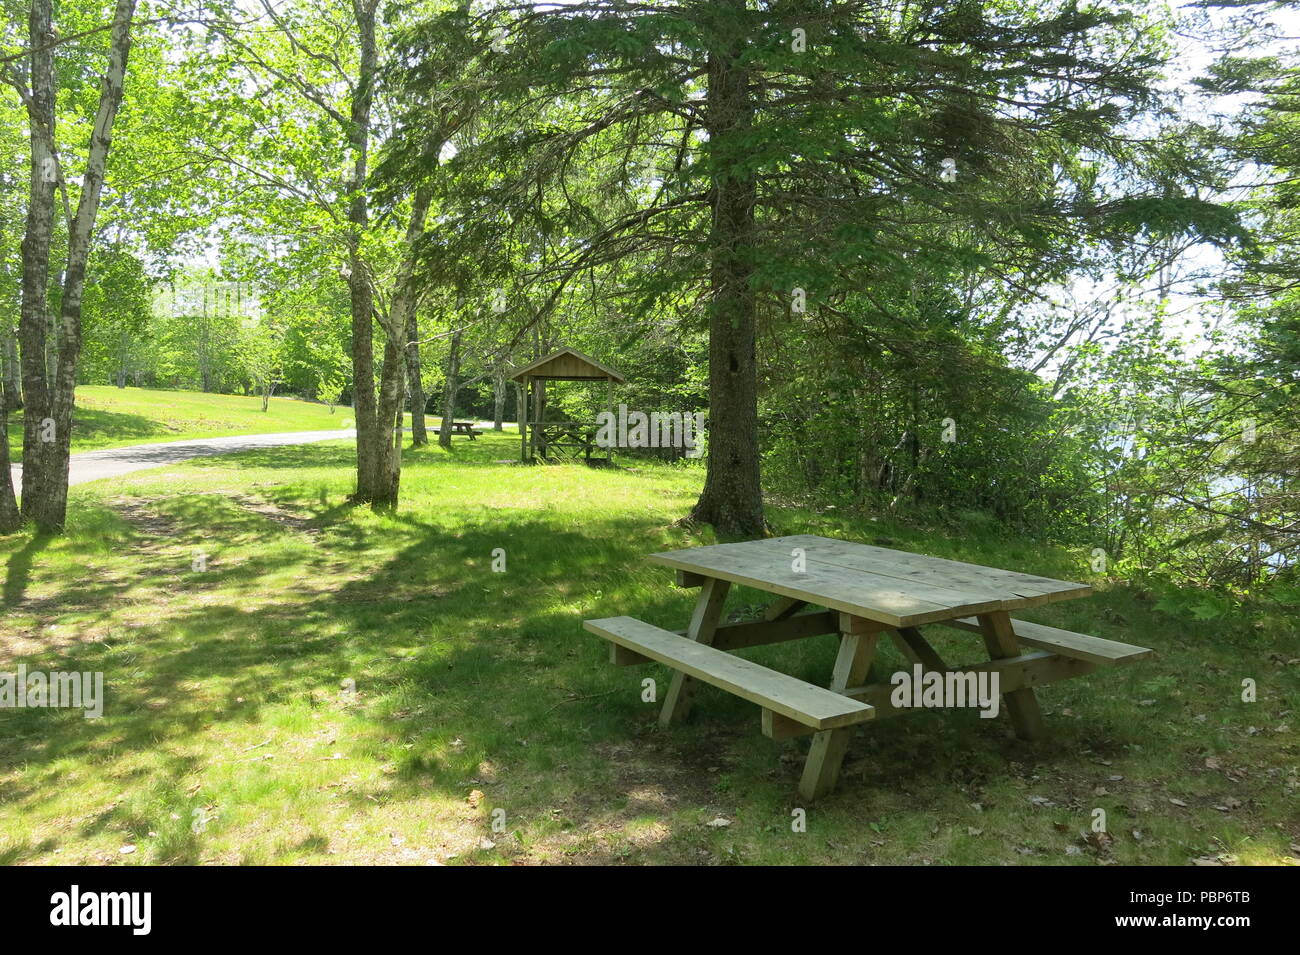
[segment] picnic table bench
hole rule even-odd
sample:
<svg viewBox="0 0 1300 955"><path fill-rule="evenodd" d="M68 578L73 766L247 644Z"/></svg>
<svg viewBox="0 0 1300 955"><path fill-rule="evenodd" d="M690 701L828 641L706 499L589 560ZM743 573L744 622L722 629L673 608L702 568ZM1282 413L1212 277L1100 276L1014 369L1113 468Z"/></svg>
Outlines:
<svg viewBox="0 0 1300 955"><path fill-rule="evenodd" d="M624 615L584 622L585 629L609 641L612 664L664 663L675 671L659 716L664 727L689 713L694 681L712 684L760 706L762 733L774 739L814 735L798 791L810 801L833 789L855 724L907 713L907 706L894 706L892 683L865 684L879 639L887 636L920 673L996 673L1003 700L1018 737L1036 740L1046 733L1033 687L1089 673L1101 666L1132 663L1153 653L1150 649L1010 618L1011 611L1091 594L1088 585L810 535L797 535L652 554L649 561L675 569L678 586L701 588L688 628L670 631ZM734 655L730 651L830 633L840 634L840 647L827 687L820 687ZM988 660L949 668L918 628L933 624L981 634ZM721 623L723 606L732 583L746 585L778 596L758 621Z"/></svg>
<svg viewBox="0 0 1300 955"><path fill-rule="evenodd" d="M453 435L459 434L468 436L471 440L475 440L477 435L481 434L482 430L475 430L473 422L458 422L454 421L450 423L450 428ZM439 427L432 429L435 434L441 434L442 430L441 424Z"/></svg>

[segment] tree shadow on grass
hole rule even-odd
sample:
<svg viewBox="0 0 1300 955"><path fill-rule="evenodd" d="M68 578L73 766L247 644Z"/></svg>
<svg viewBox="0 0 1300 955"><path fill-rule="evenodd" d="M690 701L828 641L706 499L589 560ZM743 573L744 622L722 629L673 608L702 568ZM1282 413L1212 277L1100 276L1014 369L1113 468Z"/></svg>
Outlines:
<svg viewBox="0 0 1300 955"><path fill-rule="evenodd" d="M189 463L196 467L226 467L276 469L355 468L356 454L354 447L313 443L274 447L195 459ZM465 441L454 443L450 452L433 443L417 449L404 447L402 453L402 470L451 465L458 467L499 467L518 463L518 439L487 438L481 437L473 442Z"/></svg>
<svg viewBox="0 0 1300 955"><path fill-rule="evenodd" d="M178 432L155 419L136 414L92 409L79 406L74 409L72 431L75 451L88 445L99 446L130 443L174 436ZM13 458L13 463L21 463L22 415L20 411L10 422L11 445L17 435L17 453Z"/></svg>
<svg viewBox="0 0 1300 955"><path fill-rule="evenodd" d="M393 717L389 702L411 691L439 705L438 733L470 733L454 713L478 726L498 720L497 692L520 680L513 628L524 623L523 643L562 640L566 646L583 636L570 614L537 611L536 601L579 596L590 583L573 565L578 556L612 579L644 550L635 542L647 530L644 520L610 520L576 532L532 517L449 531L403 516L384 542L400 534L399 553L343 583L313 578L301 549L274 547L227 566L213 563L210 602L188 601L167 617L94 644L71 646L57 663L61 670L104 672L108 695L104 719L86 720L65 711L27 709L6 718L0 765L25 769L0 788L0 799L17 811L59 783L52 764L74 759L132 761L132 754L164 754L172 781L203 769L187 751L187 739L225 721L256 722L262 709L281 702L336 696L340 678L355 674L374 712L366 714L383 737L414 730L429 734L429 724ZM211 534L215 525L230 542L271 532L263 516L215 513L226 506L206 495L187 495L160 509L180 534ZM283 601L256 605L260 582L280 569L304 563L301 585ZM171 586L204 594L210 578L181 569ZM126 817L110 806L83 831L96 832ZM503 575L491 571L492 549L506 546L512 571ZM347 540L350 522L328 527L332 544ZM17 662L50 668L49 655L34 654ZM524 681L546 680L546 667L533 665ZM323 563L338 557L312 547ZM104 592L100 599L113 604L119 595ZM29 571L34 549L21 562Z"/></svg>
<svg viewBox="0 0 1300 955"><path fill-rule="evenodd" d="M3 588L3 606L12 607L22 602L30 581L32 565L37 554L49 547L50 543L55 539L55 535L43 534L35 534L22 547L11 555L6 563L6 573Z"/></svg>
<svg viewBox="0 0 1300 955"><path fill-rule="evenodd" d="M606 644L580 628L583 617L629 614L671 629L685 625L695 593L673 588L666 570L645 566L644 555L664 547L665 529L634 513L576 523L509 510L489 520L444 526L401 512L384 526L383 552L337 509L319 505L320 541L216 495L188 495L158 506L180 535L223 534L231 554L256 541L275 545L214 566L209 575L177 573L174 586L195 594L163 618L133 627L130 633L68 651L61 668L104 672L109 693L103 720L86 720L68 711L26 710L7 716L0 765L9 775L0 799L19 815L59 785L70 764L148 786L157 806L188 821L197 799L183 789L183 781L246 754L196 753L196 738L224 724L277 725L267 710L285 703L338 708L340 680L355 679L357 694L347 711L371 730L357 745L391 760L392 773L367 773L339 794L360 815L377 804L427 799L431 792L459 802L474 788L488 793L479 809L486 834L491 807L506 806L513 825L554 832L553 809L574 832L608 833L685 810L706 814L748 798L787 824L799 766L779 763L781 747L760 735L754 706L704 687L693 722L665 733L655 730L655 707L641 700L641 681L648 675L666 689L666 669L609 667ZM873 733L871 776L850 780L824 804L831 812L853 815L864 798L902 806L1005 771L1008 754L1019 752L985 721L921 713ZM587 861L697 861L715 856L717 834L702 826L670 824L638 843L594 839L578 852ZM83 835L158 826L157 812L130 802L100 809L80 824ZM834 642L811 649L757 648L755 658L804 652L791 671L828 672ZM177 830L167 861L201 859L204 838ZM1067 761L1085 730L1072 728L1063 743L1043 751L1048 762ZM288 568L302 568L287 588L268 601L266 580ZM283 753L271 770L292 773L293 755ZM505 573L493 570L493 551L504 550ZM46 851L30 844L13 861ZM295 742L277 730L277 747Z"/></svg>

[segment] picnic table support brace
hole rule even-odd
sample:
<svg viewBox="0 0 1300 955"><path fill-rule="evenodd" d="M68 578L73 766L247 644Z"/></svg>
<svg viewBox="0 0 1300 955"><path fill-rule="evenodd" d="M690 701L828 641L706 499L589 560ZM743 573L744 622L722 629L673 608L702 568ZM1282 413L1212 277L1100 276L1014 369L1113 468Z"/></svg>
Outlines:
<svg viewBox="0 0 1300 955"><path fill-rule="evenodd" d="M913 664L921 664L926 672L932 670L943 672L949 669L939 655L924 637L918 628L912 627L890 630L890 637L903 655Z"/></svg>
<svg viewBox="0 0 1300 955"><path fill-rule="evenodd" d="M763 619L767 621L779 621L787 619L808 605L805 601L791 597L783 597L768 606L763 613Z"/></svg>
<svg viewBox="0 0 1300 955"><path fill-rule="evenodd" d="M847 614L841 614L841 641L829 689L838 693L851 686L859 685L866 677L873 660L881 628L879 624ZM806 800L813 801L833 789L838 779L840 768L853 732L853 726L817 732L813 739L799 786L799 793Z"/></svg>
<svg viewBox="0 0 1300 955"><path fill-rule="evenodd" d="M711 645L721 617L727 594L730 588L730 582L714 578L706 578L703 583L686 637L697 642ZM659 719L660 726L667 729L675 718L684 719L688 714L691 706L693 691L693 679L679 670L675 670L668 692L665 696Z"/></svg>
<svg viewBox="0 0 1300 955"><path fill-rule="evenodd" d="M1039 705L1032 688L1025 687L1002 694L1017 736L1025 740L1039 740L1047 734ZM977 615L986 647L991 660L996 660L1017 657L1022 653L1008 613L1003 611Z"/></svg>

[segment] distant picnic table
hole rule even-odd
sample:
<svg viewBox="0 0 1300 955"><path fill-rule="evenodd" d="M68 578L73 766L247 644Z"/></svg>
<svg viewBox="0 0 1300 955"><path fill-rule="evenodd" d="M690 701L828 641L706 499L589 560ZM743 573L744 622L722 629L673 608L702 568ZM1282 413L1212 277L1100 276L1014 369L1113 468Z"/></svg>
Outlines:
<svg viewBox="0 0 1300 955"><path fill-rule="evenodd" d="M467 435L471 440L475 440L477 435L483 433L479 430L476 430L473 422L454 421L450 423L451 434L456 435ZM435 434L441 434L442 428L447 423L444 423L437 428L433 428Z"/></svg>
<svg viewBox="0 0 1300 955"><path fill-rule="evenodd" d="M762 707L762 733L774 739L814 735L798 790L810 801L833 789L855 724L908 712L892 703L893 683L864 685L880 638L886 635L921 673L996 672L1003 700L1018 737L1037 740L1046 733L1033 687L1090 673L1100 666L1128 663L1150 655L1150 649L1009 618L1010 611L1092 594L1088 585L812 535L797 535L651 554L649 561L675 569L677 585L701 590L688 628L672 632L627 616L584 621L585 628L611 642L611 662L618 666L662 662L675 671L659 717L663 727L687 715L694 681L708 682ZM831 633L840 634L839 650L827 689L732 655L729 651ZM933 624L981 634L988 661L949 668L918 628ZM720 617L731 584L746 585L778 596L758 621L723 624Z"/></svg>

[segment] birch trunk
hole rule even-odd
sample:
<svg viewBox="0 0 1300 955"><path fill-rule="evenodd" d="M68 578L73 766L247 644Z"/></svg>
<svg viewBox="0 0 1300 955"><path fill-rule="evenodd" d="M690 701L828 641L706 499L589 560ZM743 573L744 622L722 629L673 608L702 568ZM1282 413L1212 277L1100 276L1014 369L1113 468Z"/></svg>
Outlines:
<svg viewBox="0 0 1300 955"><path fill-rule="evenodd" d="M0 483L0 534L12 533L22 525L10 474L10 460L8 440L8 421L10 409L21 403L15 399L19 393L17 387L17 362L13 331L10 323L5 321L3 351L0 355L3 359L3 377L0 381L0 474L4 475Z"/></svg>
<svg viewBox="0 0 1300 955"><path fill-rule="evenodd" d="M10 321L6 321L4 330L3 347L3 362L4 370L2 386L8 409L12 411L22 407L21 374L17 344L17 332Z"/></svg>
<svg viewBox="0 0 1300 955"><path fill-rule="evenodd" d="M135 13L135 0L118 0L113 12L112 40L92 131L77 211L68 230L68 252L59 311L59 337L55 351L59 357L50 385L47 378L34 388L39 399L34 410L23 414L22 516L34 520L39 533L55 533L63 529L68 505L68 459L72 440L73 406L77 392L77 365L81 357L82 294L86 291L86 264L94 235L108 154L126 75L126 62L131 50L131 20ZM23 372L39 373L40 353L26 361L27 338L23 336ZM32 4L32 27L36 26L36 5L44 8L42 16L48 18L48 0ZM48 274L49 250L48 233L43 243L44 265L40 272ZM53 109L53 75L38 82L47 83ZM32 93L37 83L34 55L32 59ZM32 160L36 158L36 138L32 135ZM50 112L48 129L53 130L53 116ZM30 325L35 326L39 317L31 316ZM36 382L25 382L25 392Z"/></svg>
<svg viewBox="0 0 1300 955"><path fill-rule="evenodd" d="M34 496L35 469L41 421L50 415L50 389L45 361L48 332L48 292L50 243L53 226L55 189L53 140L54 132L54 77L52 52L45 47L52 32L52 0L33 0L29 8L30 88L25 99L31 132L30 143L29 197L21 250L22 273L21 282L22 299L19 328L24 405L24 431L25 489ZM0 498L6 502L14 497L9 468L0 473Z"/></svg>
<svg viewBox="0 0 1300 955"><path fill-rule="evenodd" d="M65 524L68 486L71 430L81 343L81 316L87 265L101 196L113 127L123 96L124 81L131 44L130 30L137 0L118 0L114 12L108 68L104 76L76 212L70 228L58 323L57 362L52 389L46 389L46 414L25 415L23 515L36 523L39 532L60 532ZM38 449L34 460L27 459L28 437L37 424L34 447ZM45 440L49 435L46 425L53 418L53 441Z"/></svg>
<svg viewBox="0 0 1300 955"><path fill-rule="evenodd" d="M493 430L499 432L503 431L503 420L506 397L506 387L505 366L503 362L496 366L493 372L494 411Z"/></svg>
<svg viewBox="0 0 1300 955"><path fill-rule="evenodd" d="M402 403L405 393L404 322L391 308L387 316L377 316L371 284L373 278L361 252L361 240L370 223L367 191L368 147L378 60L375 23L378 0L352 0L358 31L358 73L347 130L354 158L351 201L348 210L349 284L351 303L354 415L357 434L357 488L352 500L371 504L374 509L391 509L397 506L400 477L400 433ZM382 367L376 396L373 327L378 317L384 334Z"/></svg>
<svg viewBox="0 0 1300 955"><path fill-rule="evenodd" d="M451 425L454 420L455 401L459 386L460 348L462 337L462 329L457 329L452 333L446 376L441 423L439 431L439 446L448 449L452 447L451 434Z"/></svg>
<svg viewBox="0 0 1300 955"><path fill-rule="evenodd" d="M428 444L428 439L425 412L426 396L423 388L421 362L418 340L418 326L416 310L412 309L408 314L405 351L407 390L410 399L412 422L412 447L420 447Z"/></svg>
<svg viewBox="0 0 1300 955"><path fill-rule="evenodd" d="M380 424L375 391L373 330L374 320L373 294L367 269L361 254L361 239L370 222L365 184L368 168L368 147L374 79L377 66L377 49L375 37L375 4L369 0L353 0L359 38L359 67L357 84L352 98L348 133L353 154L352 196L347 211L349 225L348 246L348 281L350 297L352 342L353 400L357 456L357 486L352 500L373 504L379 491L379 470L384 439L392 425L392 418Z"/></svg>
<svg viewBox="0 0 1300 955"><path fill-rule="evenodd" d="M421 371L418 328L418 296L412 280L415 263L415 246L423 232L431 199L429 188L419 188L416 193L406 233L406 250L397 275L391 322L402 335L406 377L406 390L410 397L412 420L412 446L417 447L427 445L428 441L424 410L425 402Z"/></svg>
<svg viewBox="0 0 1300 955"><path fill-rule="evenodd" d="M402 406L405 392L405 374L404 349L400 346L401 335L388 328L385 334L384 357L380 383L377 417L379 431L376 449L376 472L371 503L374 509L393 509L397 508L400 480L400 469Z"/></svg>
<svg viewBox="0 0 1300 955"><path fill-rule="evenodd" d="M118 368L115 381L117 389L125 389L128 372L129 338L127 331L123 330L119 334Z"/></svg>

